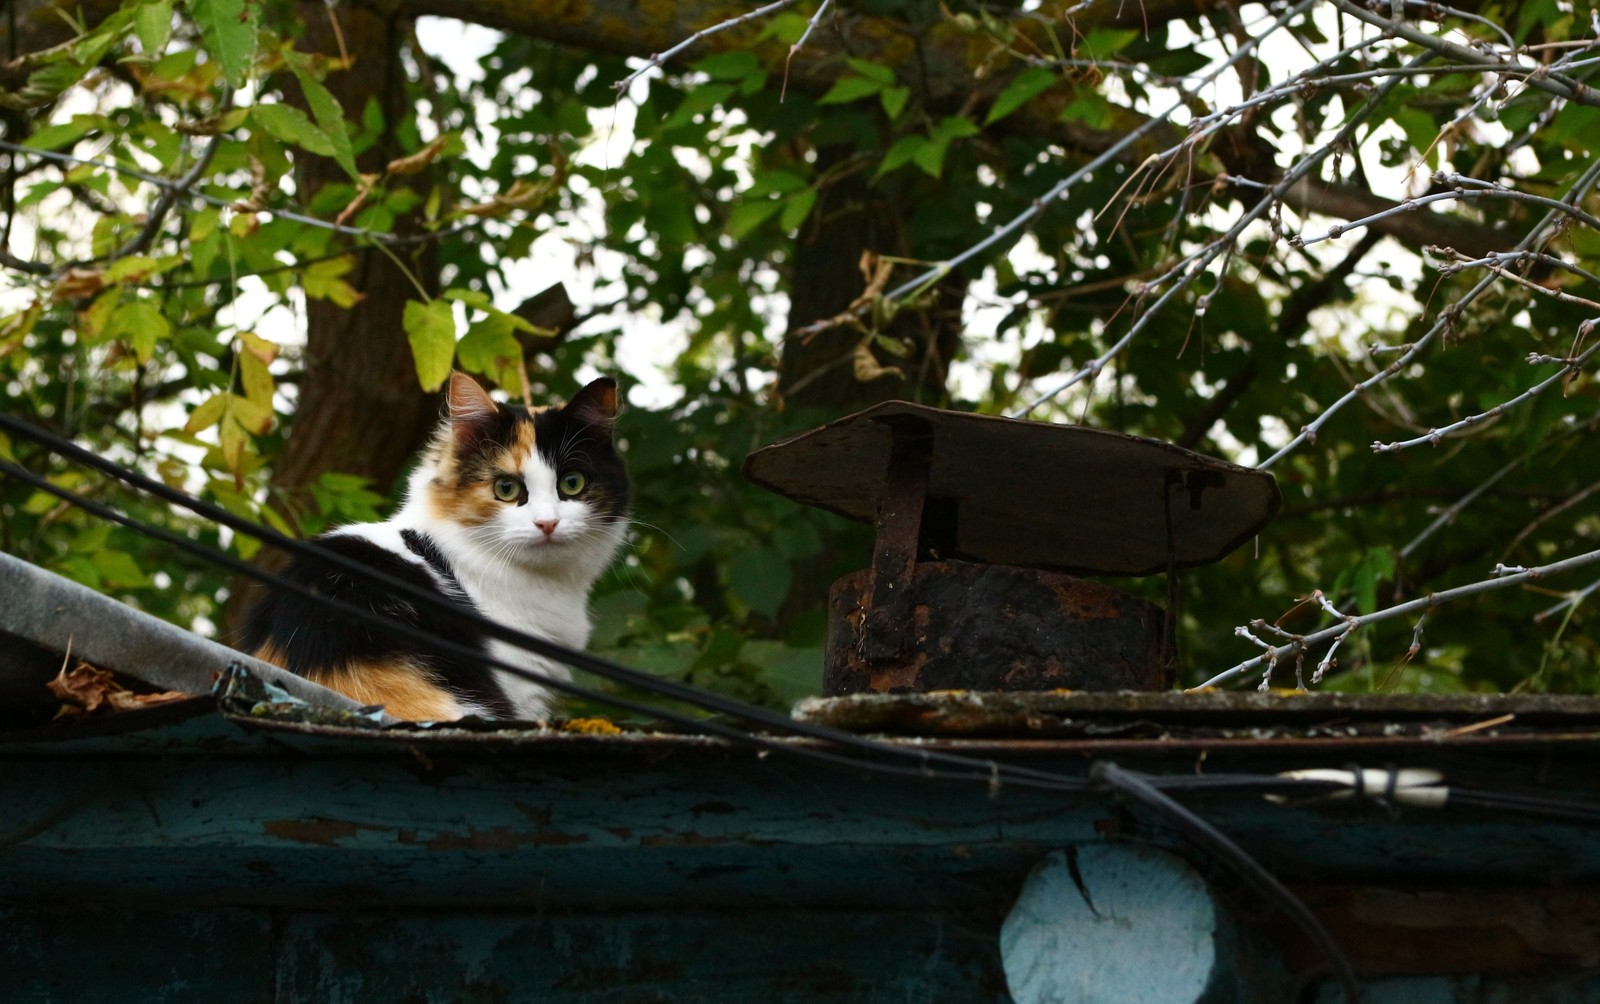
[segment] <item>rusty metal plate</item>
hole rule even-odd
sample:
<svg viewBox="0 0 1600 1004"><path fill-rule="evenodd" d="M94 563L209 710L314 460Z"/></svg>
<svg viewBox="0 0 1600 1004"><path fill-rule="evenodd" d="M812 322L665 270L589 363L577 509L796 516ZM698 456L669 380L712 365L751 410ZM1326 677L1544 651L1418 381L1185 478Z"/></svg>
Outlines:
<svg viewBox="0 0 1600 1004"><path fill-rule="evenodd" d="M1163 442L1088 427L1024 421L951 411L895 400L759 449L747 457L743 471L750 481L799 502L863 522L872 522L885 489L894 427L932 429L933 451L928 493L955 515L954 549L939 556L1076 573L1143 575L1163 570L1167 566L1166 511L1169 491L1176 566L1189 568L1219 560L1261 529L1277 513L1282 499L1271 474L1235 465Z"/></svg>

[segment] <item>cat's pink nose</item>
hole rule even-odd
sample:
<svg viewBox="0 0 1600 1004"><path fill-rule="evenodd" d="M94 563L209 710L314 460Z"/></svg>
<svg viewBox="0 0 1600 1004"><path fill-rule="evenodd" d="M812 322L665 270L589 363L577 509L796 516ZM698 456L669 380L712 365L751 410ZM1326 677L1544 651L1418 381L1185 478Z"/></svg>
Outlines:
<svg viewBox="0 0 1600 1004"><path fill-rule="evenodd" d="M555 519L543 520L535 520L535 525L548 537L552 536L559 522L559 518Z"/></svg>

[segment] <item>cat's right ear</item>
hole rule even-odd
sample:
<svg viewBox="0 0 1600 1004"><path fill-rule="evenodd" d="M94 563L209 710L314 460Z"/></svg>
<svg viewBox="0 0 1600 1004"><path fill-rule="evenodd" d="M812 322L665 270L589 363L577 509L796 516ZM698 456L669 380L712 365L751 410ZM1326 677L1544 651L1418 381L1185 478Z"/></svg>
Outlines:
<svg viewBox="0 0 1600 1004"><path fill-rule="evenodd" d="M499 413L499 408L485 390L471 377L459 371L453 371L449 381L447 396L452 436L457 453L470 452L490 431Z"/></svg>

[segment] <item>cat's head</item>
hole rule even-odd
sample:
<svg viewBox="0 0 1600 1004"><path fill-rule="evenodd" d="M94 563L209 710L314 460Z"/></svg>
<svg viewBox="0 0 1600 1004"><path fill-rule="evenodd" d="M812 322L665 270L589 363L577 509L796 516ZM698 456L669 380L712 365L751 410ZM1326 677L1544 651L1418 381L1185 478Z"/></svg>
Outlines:
<svg viewBox="0 0 1600 1004"><path fill-rule="evenodd" d="M612 432L617 410L617 385L610 377L593 380L564 405L530 409L497 403L468 375L453 372L447 391L448 414L436 437L425 482L420 486L432 518L459 531L451 535L483 551L487 558L555 572L566 571L592 578L607 565L624 538L630 491L625 466L615 451Z"/></svg>

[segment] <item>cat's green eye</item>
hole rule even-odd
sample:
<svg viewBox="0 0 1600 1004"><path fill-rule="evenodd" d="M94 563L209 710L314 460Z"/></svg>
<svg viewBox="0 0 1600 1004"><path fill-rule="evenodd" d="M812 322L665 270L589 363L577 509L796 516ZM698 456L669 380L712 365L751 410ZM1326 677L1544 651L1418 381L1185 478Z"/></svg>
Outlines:
<svg viewBox="0 0 1600 1004"><path fill-rule="evenodd" d="M503 475L495 480L492 487L493 492L496 498L505 502L513 502L520 498L523 488L522 484L518 479Z"/></svg>
<svg viewBox="0 0 1600 1004"><path fill-rule="evenodd" d="M572 496L582 492L586 484L586 478L582 473L575 471L570 471L562 475L559 484L559 488L562 494Z"/></svg>

